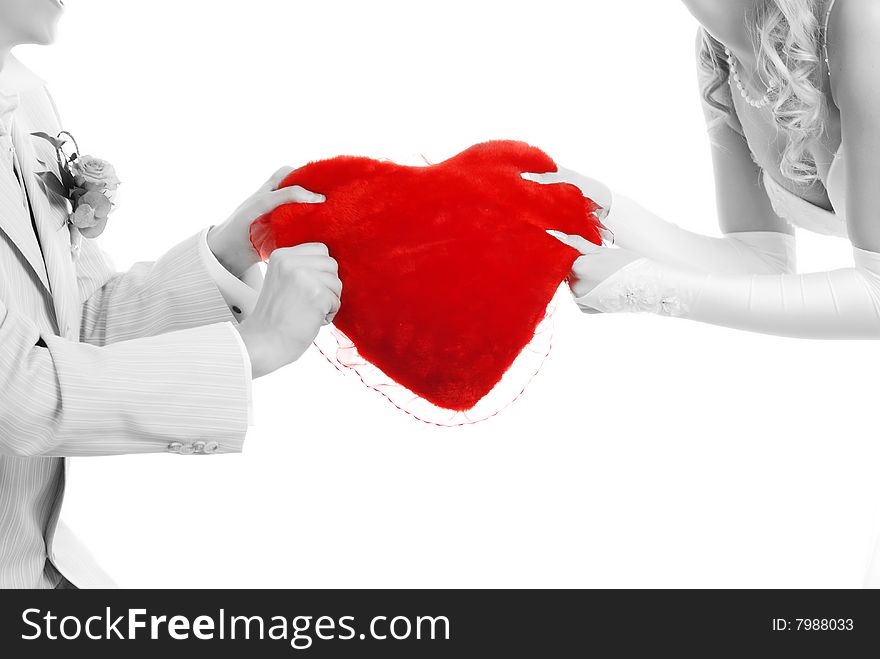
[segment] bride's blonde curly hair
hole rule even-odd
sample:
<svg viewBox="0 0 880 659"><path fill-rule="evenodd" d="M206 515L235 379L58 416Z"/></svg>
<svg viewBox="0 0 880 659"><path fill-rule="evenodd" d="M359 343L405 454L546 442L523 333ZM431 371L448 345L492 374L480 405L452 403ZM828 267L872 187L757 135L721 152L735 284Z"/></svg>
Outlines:
<svg viewBox="0 0 880 659"><path fill-rule="evenodd" d="M784 176L798 183L811 184L818 179L816 163L809 150L810 142L824 132L827 106L821 87L823 35L818 13L823 0L762 0L748 18L756 51L759 77L770 89L771 106L777 125L788 134L790 141L783 154L781 169ZM705 30L701 29L700 67L704 73L701 92L706 103L725 117L734 112L728 84L729 68L722 45Z"/></svg>

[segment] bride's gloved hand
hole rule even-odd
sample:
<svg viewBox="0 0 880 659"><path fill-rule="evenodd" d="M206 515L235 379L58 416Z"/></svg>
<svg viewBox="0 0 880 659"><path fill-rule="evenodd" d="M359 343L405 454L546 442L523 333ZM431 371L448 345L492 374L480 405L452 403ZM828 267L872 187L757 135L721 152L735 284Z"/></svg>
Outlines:
<svg viewBox="0 0 880 659"><path fill-rule="evenodd" d="M264 282L255 308L243 322L236 326L244 342L251 360L253 377L260 377L297 360L307 349L323 325L331 322L341 305L342 283L338 276L338 264L329 254L327 247L320 243L308 243L291 247L277 249L271 253Z"/></svg>
<svg viewBox="0 0 880 659"><path fill-rule="evenodd" d="M249 268L261 260L251 243L249 234L250 226L257 218L270 212L279 206L291 203L320 203L325 200L324 196L307 190L299 186L289 186L279 190L278 186L294 168L284 167L277 171L250 197L243 202L226 221L219 225L212 227L207 236L208 246L220 263L238 278Z"/></svg>
<svg viewBox="0 0 880 659"><path fill-rule="evenodd" d="M523 178L542 184L569 184L578 187L584 195L603 207L603 211L597 215L608 232L602 234L606 244L612 243L663 263L700 272L726 275L790 273L796 271L796 248L794 234L777 230L747 231L729 232L722 236L704 235L687 230L663 219L627 196L612 191L602 183L560 166L556 172L522 174Z"/></svg>
<svg viewBox="0 0 880 659"><path fill-rule="evenodd" d="M627 249L598 246L582 237L569 235L556 231L548 231L549 234L581 252L582 256L575 261L567 280L572 293L581 310L587 313L599 313L599 311L582 303L582 299L600 283L630 263L642 257L637 253ZM609 187L599 180L585 176L573 170L558 166L556 172L538 173L523 173L521 178L543 184L552 184L565 183L578 187L584 196L590 199L600 207L595 216L606 226L600 232L604 242L615 243L614 228L607 225L608 218L611 213L614 195Z"/></svg>
<svg viewBox="0 0 880 659"><path fill-rule="evenodd" d="M574 236L551 230L548 233L567 245L571 246L581 252L582 256L575 260L567 280L576 302L583 312L590 313L599 313L599 311L585 303L585 299L596 286L616 273L631 263L642 258L639 254L623 248L612 248L596 245L580 236Z"/></svg>
<svg viewBox="0 0 880 659"><path fill-rule="evenodd" d="M613 194L610 188L599 180L588 177L566 168L557 166L557 172L539 173L522 173L521 177L526 180L544 184L565 183L571 184L580 189L583 195L591 200L600 207L596 214L597 218L604 223L611 210L613 201ZM606 242L613 242L612 237L610 233L602 235Z"/></svg>

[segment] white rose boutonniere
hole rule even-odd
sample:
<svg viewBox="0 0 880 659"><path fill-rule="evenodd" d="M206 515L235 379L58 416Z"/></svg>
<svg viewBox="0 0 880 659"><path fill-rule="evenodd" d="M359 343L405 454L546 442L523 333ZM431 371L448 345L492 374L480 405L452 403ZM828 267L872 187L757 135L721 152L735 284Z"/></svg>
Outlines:
<svg viewBox="0 0 880 659"><path fill-rule="evenodd" d="M57 174L50 165L41 160L37 161L46 169L36 174L47 193L68 202L69 211L67 221L71 235L72 250L77 256L82 237L92 239L103 233L109 216L116 206L116 193L120 183L114 167L107 161L88 155L80 155L76 141L71 134L63 130L56 138L42 132L32 133L32 136L48 141L56 150ZM75 150L68 154L71 142Z"/></svg>
<svg viewBox="0 0 880 659"><path fill-rule="evenodd" d="M85 190L115 190L119 183L114 167L109 162L92 156L84 155L77 158L72 165L76 185Z"/></svg>

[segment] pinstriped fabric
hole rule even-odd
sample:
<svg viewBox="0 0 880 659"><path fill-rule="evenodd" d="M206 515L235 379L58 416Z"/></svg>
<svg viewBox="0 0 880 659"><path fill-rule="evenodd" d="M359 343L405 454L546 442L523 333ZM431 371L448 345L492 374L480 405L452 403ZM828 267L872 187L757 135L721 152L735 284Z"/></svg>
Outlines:
<svg viewBox="0 0 880 659"><path fill-rule="evenodd" d="M48 458L25 458L8 455L0 443L0 587L26 587L53 588L58 579L47 560L46 535L52 522L53 512L59 503L64 471L63 460ZM0 170L0 287L0 299L6 310L27 317L40 333L53 334L57 332L52 301L38 241L22 197L21 188L12 170L12 153L3 153L6 157ZM7 399L6 372L0 366L0 405L4 405ZM37 90L21 90L22 103L26 103ZM7 435L6 429L0 429L0 439L4 444ZM5 349L5 343L0 337L0 349ZM17 115L25 111L20 106Z"/></svg>
<svg viewBox="0 0 880 659"><path fill-rule="evenodd" d="M64 206L49 201L39 187L26 180L33 216L22 202L21 190L12 169L0 161L0 588L53 588L61 578L51 559L77 584L76 575L67 573L64 566L76 564L51 544L63 497L66 457L167 451L170 442L217 441L218 453L240 451L247 427L247 385L244 360L231 325L234 319L199 256L198 235L183 242L154 263L139 263L126 273L116 273L94 241L86 241L76 263L70 257ZM33 129L55 134L60 126L50 97L41 82L19 92L22 102L15 116L15 138L25 180L31 178L36 157L51 163L41 143L25 146ZM38 239L42 257L37 261L29 241Z"/></svg>
<svg viewBox="0 0 880 659"><path fill-rule="evenodd" d="M7 314L0 328L0 365L4 395L0 428L4 438L3 451L13 456L24 457L109 455L165 451L170 442L219 441L219 452L239 451L246 429L246 393L241 354L227 326L215 324L117 343L102 348L68 341L60 337L39 334L31 323L16 314ZM47 349L33 349L40 337L47 343Z"/></svg>
<svg viewBox="0 0 880 659"><path fill-rule="evenodd" d="M79 331L79 302L76 290L76 272L70 253L70 237L66 222L67 211L63 201L51 201L43 191L35 173L42 168L37 159L54 168L54 150L52 145L29 134L38 130L59 127L57 121L50 123L55 109L44 101L48 94L43 86L41 95L36 90L22 96L22 106L12 122L12 135L18 156L17 161L33 225L38 236L43 260L49 280L56 320L61 334L70 339L76 338Z"/></svg>
<svg viewBox="0 0 880 659"><path fill-rule="evenodd" d="M199 250L199 236L196 235L172 249L155 263L138 263L122 276L113 272L110 262L94 241L84 241L78 263L78 294L84 303L80 340L98 346L213 323L235 321L214 280L205 268Z"/></svg>

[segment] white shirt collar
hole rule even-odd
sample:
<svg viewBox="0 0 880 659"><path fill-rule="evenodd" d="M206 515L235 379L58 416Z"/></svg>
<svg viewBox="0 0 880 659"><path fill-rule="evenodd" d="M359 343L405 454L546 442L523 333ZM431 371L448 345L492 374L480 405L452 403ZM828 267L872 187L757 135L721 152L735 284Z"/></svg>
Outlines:
<svg viewBox="0 0 880 659"><path fill-rule="evenodd" d="M43 86L45 82L24 65L14 56L14 55L9 54L0 73L0 136L7 135L10 130L12 116L18 107L20 99L20 94Z"/></svg>
<svg viewBox="0 0 880 659"><path fill-rule="evenodd" d="M8 95L20 93L44 86L46 82L38 76L13 55L9 54L0 72L0 92Z"/></svg>

